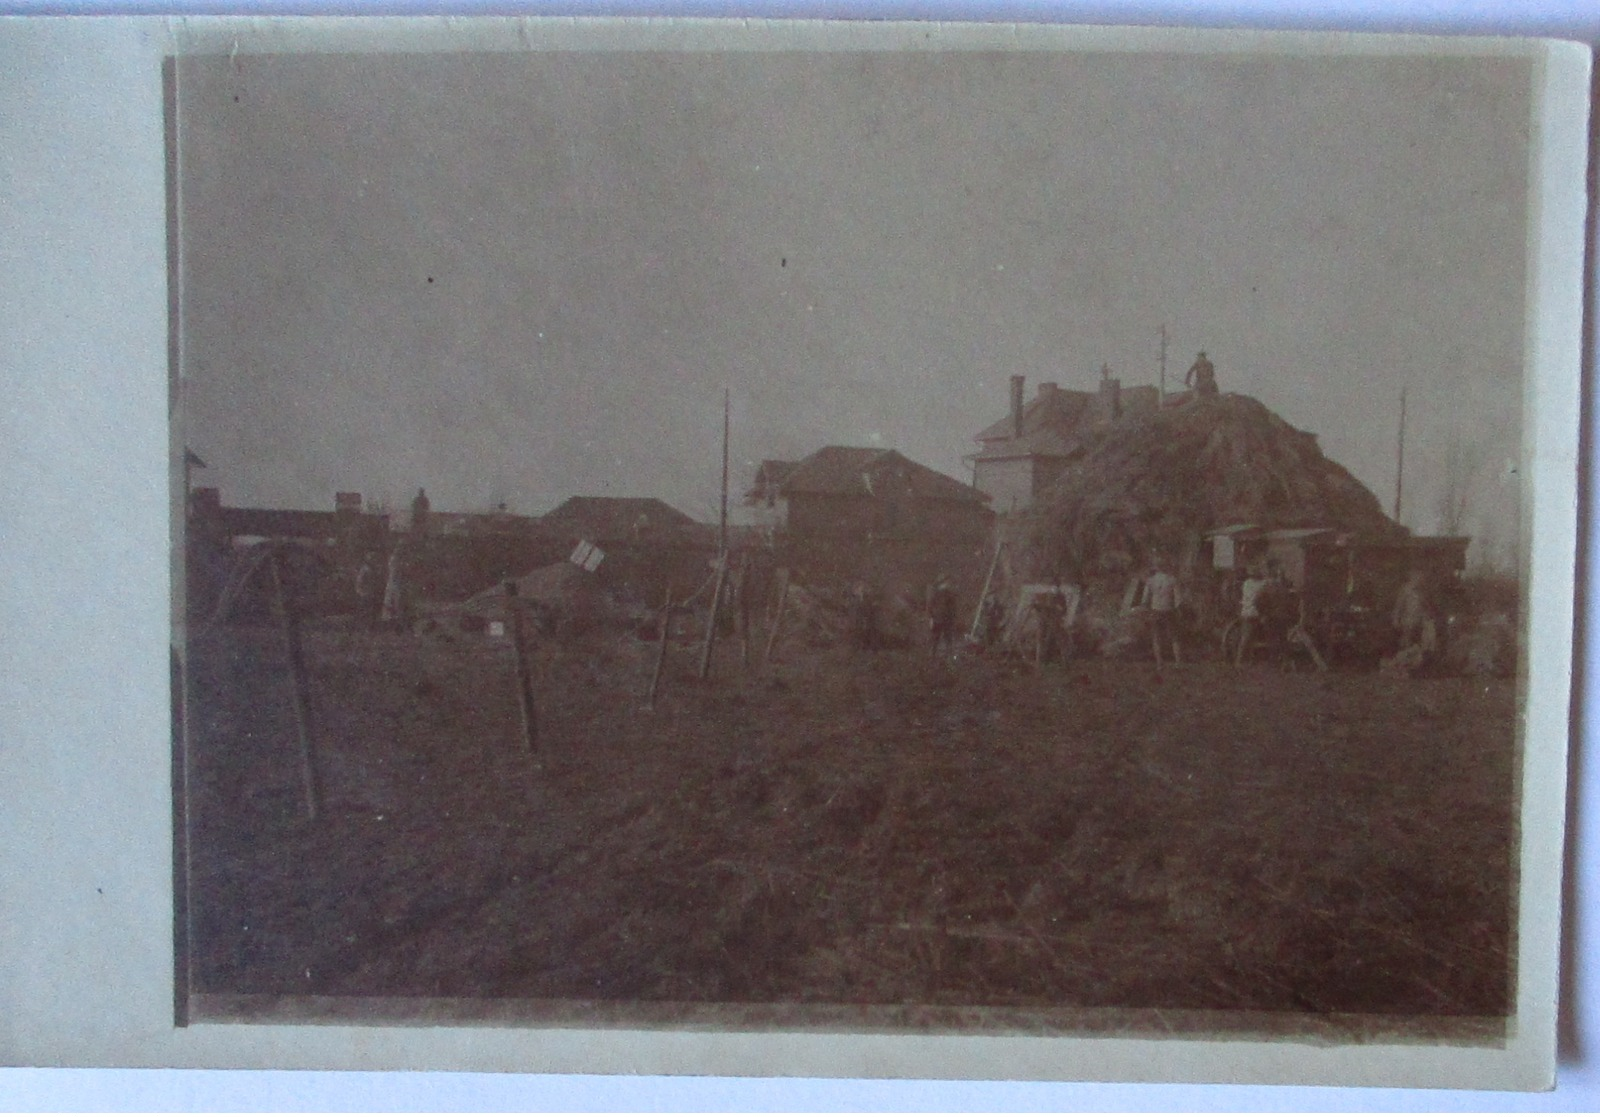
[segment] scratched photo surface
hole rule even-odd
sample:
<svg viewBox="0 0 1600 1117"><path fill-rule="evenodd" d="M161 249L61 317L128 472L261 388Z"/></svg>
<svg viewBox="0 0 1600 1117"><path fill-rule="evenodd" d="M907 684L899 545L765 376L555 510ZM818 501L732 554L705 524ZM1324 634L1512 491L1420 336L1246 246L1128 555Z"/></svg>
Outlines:
<svg viewBox="0 0 1600 1117"><path fill-rule="evenodd" d="M954 50L236 55L179 59L169 91L179 455L183 458L177 935L180 1014L203 1019L703 1021L1069 1033L1437 1035L1500 1043L1515 999L1520 517L1531 64L1528 58Z"/></svg>

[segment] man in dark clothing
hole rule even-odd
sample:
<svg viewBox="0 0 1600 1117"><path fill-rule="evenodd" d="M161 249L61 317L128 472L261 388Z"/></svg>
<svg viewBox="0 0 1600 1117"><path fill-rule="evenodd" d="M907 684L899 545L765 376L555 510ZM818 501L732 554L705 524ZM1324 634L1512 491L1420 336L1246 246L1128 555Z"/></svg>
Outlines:
<svg viewBox="0 0 1600 1117"><path fill-rule="evenodd" d="M1197 396L1216 396L1218 392L1214 367L1204 351L1200 351L1196 360L1185 375L1185 386L1192 386Z"/></svg>
<svg viewBox="0 0 1600 1117"><path fill-rule="evenodd" d="M431 504L424 488L419 488L418 492L411 505L411 532L417 536L424 536L427 532Z"/></svg>
<svg viewBox="0 0 1600 1117"><path fill-rule="evenodd" d="M874 650L879 646L877 594L864 582L857 582L851 591L851 644L859 650Z"/></svg>
<svg viewBox="0 0 1600 1117"><path fill-rule="evenodd" d="M957 610L955 592L947 577L941 576L930 590L928 600L928 608L931 638L930 655L937 656L946 645L954 652L957 629Z"/></svg>

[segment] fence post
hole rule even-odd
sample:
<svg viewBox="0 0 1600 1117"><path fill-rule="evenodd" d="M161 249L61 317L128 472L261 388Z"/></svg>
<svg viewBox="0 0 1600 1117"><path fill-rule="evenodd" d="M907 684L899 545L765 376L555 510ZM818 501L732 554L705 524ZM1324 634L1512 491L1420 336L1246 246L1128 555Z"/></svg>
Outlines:
<svg viewBox="0 0 1600 1117"><path fill-rule="evenodd" d="M728 567L728 560L725 553L720 559L708 617L708 623L699 671L699 678L704 679L708 678L715 641L718 618Z"/></svg>
<svg viewBox="0 0 1600 1117"><path fill-rule="evenodd" d="M783 618L789 589L789 573L787 568L782 568L779 573L779 585L778 600L772 625L769 631L763 657L763 663L767 663L771 660Z"/></svg>
<svg viewBox="0 0 1600 1117"><path fill-rule="evenodd" d="M532 684L531 671L516 583L508 579L505 583L508 608L508 620L516 664L517 686L525 746L531 758L536 758L538 751L538 724Z"/></svg>
<svg viewBox="0 0 1600 1117"><path fill-rule="evenodd" d="M647 708L653 709L667 654L672 612L672 589L669 584L661 613L657 655L647 695Z"/></svg>
<svg viewBox="0 0 1600 1117"><path fill-rule="evenodd" d="M314 749L309 699L299 621L286 591L279 550L274 549L269 560L275 609L279 618L290 667L292 699L300 748L303 791L308 818L314 820L318 817L321 805L321 790Z"/></svg>

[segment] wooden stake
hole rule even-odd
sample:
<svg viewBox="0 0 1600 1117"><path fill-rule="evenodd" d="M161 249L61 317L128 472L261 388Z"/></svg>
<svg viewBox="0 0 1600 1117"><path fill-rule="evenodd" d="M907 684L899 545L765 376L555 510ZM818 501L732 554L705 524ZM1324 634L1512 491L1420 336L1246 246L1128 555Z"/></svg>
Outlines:
<svg viewBox="0 0 1600 1117"><path fill-rule="evenodd" d="M703 680L709 676L710 665L715 642L719 610L725 585L728 565L726 553L720 559L708 616L708 620L698 677Z"/></svg>
<svg viewBox="0 0 1600 1117"><path fill-rule="evenodd" d="M999 562L1004 545L1004 539L997 539L995 548L978 601L969 635L970 640L977 638L980 625L996 568Z"/></svg>
<svg viewBox="0 0 1600 1117"><path fill-rule="evenodd" d="M669 585L661 613L657 656L647 695L647 707L653 709L667 654L672 613L672 591Z"/></svg>
<svg viewBox="0 0 1600 1117"><path fill-rule="evenodd" d="M538 752L538 722L533 690L529 652L527 648L517 586L514 581L507 581L505 585L508 607L508 619L515 659L518 695L525 746L530 756L536 759Z"/></svg>
<svg viewBox="0 0 1600 1117"><path fill-rule="evenodd" d="M775 613L764 652L763 663L771 661L784 613L789 585L789 576L787 567L779 571L779 592Z"/></svg>
<svg viewBox="0 0 1600 1117"><path fill-rule="evenodd" d="M748 669L750 658L750 619L749 596L749 562L741 562L734 585L735 617L740 639L741 666Z"/></svg>
<svg viewBox="0 0 1600 1117"><path fill-rule="evenodd" d="M292 699L300 748L303 791L308 819L316 820L321 806L321 790L314 749L310 709L299 622L286 592L279 551L273 549L269 562L275 608L280 622L290 667Z"/></svg>

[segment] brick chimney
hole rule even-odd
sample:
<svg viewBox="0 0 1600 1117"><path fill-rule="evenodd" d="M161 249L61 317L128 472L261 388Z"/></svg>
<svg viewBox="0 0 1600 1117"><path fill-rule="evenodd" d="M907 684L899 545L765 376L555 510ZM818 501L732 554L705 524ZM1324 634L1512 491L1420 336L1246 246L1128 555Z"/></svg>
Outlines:
<svg viewBox="0 0 1600 1117"><path fill-rule="evenodd" d="M1024 375L1013 375L1010 379L1010 414L1012 422L1012 437L1021 438L1023 431L1023 406L1025 379Z"/></svg>

